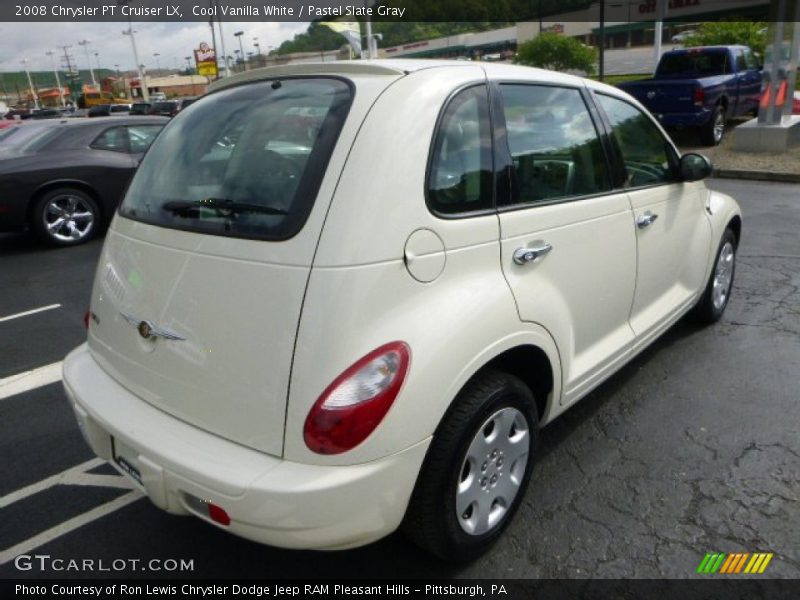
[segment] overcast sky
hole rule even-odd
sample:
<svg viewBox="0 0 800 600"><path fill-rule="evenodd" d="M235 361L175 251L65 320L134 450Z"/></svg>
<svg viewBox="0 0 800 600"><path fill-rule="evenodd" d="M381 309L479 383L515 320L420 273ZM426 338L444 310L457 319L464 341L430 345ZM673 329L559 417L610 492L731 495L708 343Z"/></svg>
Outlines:
<svg viewBox="0 0 800 600"><path fill-rule="evenodd" d="M71 45L69 52L82 70L88 67L84 48L78 45L79 41L88 39L93 68L98 67L93 52L99 53L100 67L114 69L117 64L122 71L133 70L135 63L129 37L121 35L128 23L0 23L0 71L18 71L22 69L21 61L27 57L31 71L52 70L50 59L45 53L49 50L57 52L56 63L61 68L63 61L63 50L57 46ZM161 68L182 68L187 65L184 57L192 55L192 50L204 41L211 43L211 33L207 22L150 22L133 24L140 61L150 69L156 67L156 58L152 55L157 52ZM279 46L282 42L307 29L309 23L285 22L223 22L223 28L227 55L234 56L234 50L239 48L238 40L233 36L234 32L243 30L242 42L245 52L254 51L253 38L257 36L262 52L266 53L268 46ZM218 39L217 45L221 56L221 45Z"/></svg>

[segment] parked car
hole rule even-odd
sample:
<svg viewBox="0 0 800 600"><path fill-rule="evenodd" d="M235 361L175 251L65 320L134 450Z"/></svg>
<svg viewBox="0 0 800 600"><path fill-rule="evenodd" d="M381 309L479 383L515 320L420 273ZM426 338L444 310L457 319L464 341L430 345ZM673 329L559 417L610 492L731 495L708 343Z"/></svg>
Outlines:
<svg viewBox="0 0 800 600"><path fill-rule="evenodd" d="M30 118L33 120L59 118L63 116L63 112L61 110L54 108L44 108L32 112Z"/></svg>
<svg viewBox="0 0 800 600"><path fill-rule="evenodd" d="M682 44L690 37L696 34L698 30L692 29L688 29L690 30L685 30L678 33L672 36L671 41L674 43Z"/></svg>
<svg viewBox="0 0 800 600"><path fill-rule="evenodd" d="M177 112L180 112L185 109L192 104L197 101L198 97L184 97L176 100L177 106Z"/></svg>
<svg viewBox="0 0 800 600"><path fill-rule="evenodd" d="M88 108L87 116L91 118L100 117L106 117L111 115L111 104L99 104Z"/></svg>
<svg viewBox="0 0 800 600"><path fill-rule="evenodd" d="M131 116L136 115L145 115L149 114L151 103L146 103L141 102L137 103L132 103L129 113Z"/></svg>
<svg viewBox="0 0 800 600"><path fill-rule="evenodd" d="M24 125L8 140L0 143L0 232L31 230L47 243L63 246L79 244L88 240L109 221L143 154L164 124L164 118L113 118L48 120Z"/></svg>
<svg viewBox="0 0 800 600"><path fill-rule="evenodd" d="M662 55L653 78L621 83L618 87L632 95L645 105L665 127L698 129L702 144L712 146L720 143L724 135L726 121L731 118L757 113L762 79L759 62L754 53L747 46L710 46L673 50Z"/></svg>
<svg viewBox="0 0 800 600"><path fill-rule="evenodd" d="M333 549L365 545L400 527L422 547L447 560L469 560L487 549L509 524L529 485L538 430L581 399L687 313L707 324L720 318L728 302L742 222L736 201L704 186L711 164L699 154L681 155L659 124L635 99L615 88L562 73L488 63L382 60L280 66L245 73L213 83L210 93L168 123L145 157L107 234L86 318L89 340L65 358L63 383L87 443L167 512L194 516L236 535L281 547Z"/></svg>
<svg viewBox="0 0 800 600"><path fill-rule="evenodd" d="M130 114L131 106L130 104L114 104L110 106L110 116L126 116Z"/></svg>
<svg viewBox="0 0 800 600"><path fill-rule="evenodd" d="M155 102L150 106L148 114L171 117L175 116L179 110L177 101L172 100L170 101L161 101Z"/></svg>

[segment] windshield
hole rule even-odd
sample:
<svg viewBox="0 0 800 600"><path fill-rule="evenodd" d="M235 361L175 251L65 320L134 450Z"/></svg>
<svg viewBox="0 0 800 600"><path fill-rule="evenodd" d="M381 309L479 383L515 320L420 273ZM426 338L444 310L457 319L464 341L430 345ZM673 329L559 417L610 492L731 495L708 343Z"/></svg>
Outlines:
<svg viewBox="0 0 800 600"><path fill-rule="evenodd" d="M699 77L726 74L727 52L721 49L720 51L690 51L677 53L665 54L659 63L656 76L682 77Z"/></svg>
<svg viewBox="0 0 800 600"><path fill-rule="evenodd" d="M167 126L151 147L136 174L120 210L123 216L162 226L226 236L265 239L288 239L301 229L312 207L329 159L350 105L352 94L348 84L333 78L296 78L247 84L214 93L193 104Z"/></svg>

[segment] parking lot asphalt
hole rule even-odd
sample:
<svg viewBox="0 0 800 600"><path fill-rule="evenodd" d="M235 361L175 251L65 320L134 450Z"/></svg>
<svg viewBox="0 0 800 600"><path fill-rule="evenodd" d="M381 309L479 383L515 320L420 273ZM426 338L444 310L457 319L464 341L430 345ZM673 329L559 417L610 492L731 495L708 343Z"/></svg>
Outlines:
<svg viewBox="0 0 800 600"><path fill-rule="evenodd" d="M356 577L606 578L693 577L706 552L771 552L775 555L763 577L800 578L797 533L800 529L800 405L798 401L800 353L800 186L712 179L711 186L737 197L744 211L744 225L732 298L722 322L704 329L682 321L615 376L542 432L530 487L515 521L490 553L468 566L452 566L435 561L396 534L365 548L333 553L298 552L266 547L233 537L195 519L167 515L130 490L114 470L96 460L83 442L58 381L42 377L43 384L4 398L0 384L0 578L87 577ZM43 249L26 235L0 235L0 380L56 363L85 337L82 321L102 240L74 249ZM16 554L45 555L67 561L88 559L125 567L103 571L60 571L34 562L29 571L14 564ZM179 572L163 570L169 559L192 562L192 570ZM44 307L49 309L11 319L7 317Z"/></svg>

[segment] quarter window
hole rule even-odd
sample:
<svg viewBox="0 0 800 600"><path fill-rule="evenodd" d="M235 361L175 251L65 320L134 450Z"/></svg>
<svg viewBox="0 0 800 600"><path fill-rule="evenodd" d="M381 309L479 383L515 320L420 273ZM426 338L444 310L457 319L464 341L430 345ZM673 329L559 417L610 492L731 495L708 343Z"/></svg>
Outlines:
<svg viewBox="0 0 800 600"><path fill-rule="evenodd" d="M458 93L450 102L444 112L435 138L427 184L428 201L432 209L441 214L456 214L493 208L493 171L491 129L489 116L487 91L485 86L476 86Z"/></svg>
<svg viewBox="0 0 800 600"><path fill-rule="evenodd" d="M612 189L604 152L598 134L579 89L531 85L500 85L504 103L509 148L512 159L512 203L534 203L594 194Z"/></svg>
<svg viewBox="0 0 800 600"><path fill-rule="evenodd" d="M115 127L105 131L99 135L91 145L92 148L111 151L122 152L129 152L127 133L125 127Z"/></svg>
<svg viewBox="0 0 800 600"><path fill-rule="evenodd" d="M673 153L665 137L649 117L639 109L625 101L598 93L598 101L610 120L613 132L613 137L624 163L626 175L625 187L637 187L668 182L674 180Z"/></svg>

